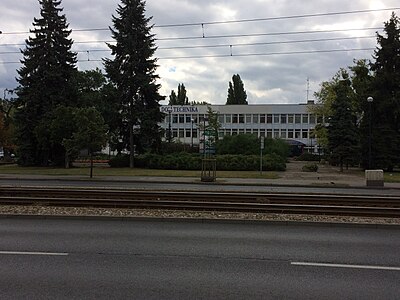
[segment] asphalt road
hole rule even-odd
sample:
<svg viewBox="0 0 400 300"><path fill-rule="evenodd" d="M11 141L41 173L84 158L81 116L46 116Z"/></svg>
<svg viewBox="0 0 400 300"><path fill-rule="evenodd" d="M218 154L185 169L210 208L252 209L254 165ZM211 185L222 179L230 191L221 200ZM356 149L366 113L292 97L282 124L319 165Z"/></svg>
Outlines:
<svg viewBox="0 0 400 300"><path fill-rule="evenodd" d="M16 179L10 179L0 178L0 187L11 186L18 187L22 186L35 187L58 187L62 188L71 187L81 187L128 189L151 190L157 190L192 191L215 191L238 192L293 193L307 193L330 194L379 195L392 195L397 196L400 194L400 190L387 188L383 189L378 188L374 189L368 188L336 187L298 186L280 186L276 185L272 186L264 185L217 184L201 183L158 182L135 181L101 180L80 180L48 179L44 180Z"/></svg>
<svg viewBox="0 0 400 300"><path fill-rule="evenodd" d="M0 287L1 299L400 299L400 229L387 227L323 226L289 225L216 222L209 223L177 221L141 221L49 219L27 218L0 218Z"/></svg>

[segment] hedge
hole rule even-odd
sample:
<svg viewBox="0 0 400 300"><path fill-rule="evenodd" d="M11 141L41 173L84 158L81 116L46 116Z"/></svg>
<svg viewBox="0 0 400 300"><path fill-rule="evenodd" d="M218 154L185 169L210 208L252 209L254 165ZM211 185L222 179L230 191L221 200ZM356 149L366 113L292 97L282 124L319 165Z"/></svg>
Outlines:
<svg viewBox="0 0 400 300"><path fill-rule="evenodd" d="M135 167L143 168L158 169L181 170L200 170L201 168L202 157L200 154L178 153L171 155L161 155L148 153L135 157ZM217 170L238 171L245 171L260 170L260 157L257 155L218 155L214 157L217 164ZM263 156L263 170L270 171L284 171L286 168L286 161L278 155L274 154L268 154ZM111 167L129 167L129 155L124 155L113 158L108 162Z"/></svg>

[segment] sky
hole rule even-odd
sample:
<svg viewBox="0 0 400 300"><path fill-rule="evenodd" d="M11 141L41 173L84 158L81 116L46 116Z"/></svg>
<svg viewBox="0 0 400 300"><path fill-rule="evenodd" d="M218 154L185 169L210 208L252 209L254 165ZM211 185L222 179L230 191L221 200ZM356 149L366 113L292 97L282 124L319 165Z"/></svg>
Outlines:
<svg viewBox="0 0 400 300"><path fill-rule="evenodd" d="M322 82L330 80L339 69L352 65L354 59L373 59L374 50L377 46L376 33L382 33L384 22L388 21L393 11L400 16L400 5L397 0L306 0L302 1L242 0L146 0L146 16L152 17L153 31L158 49L155 54L159 66L157 72L161 86L160 93L167 98L160 104L166 104L172 89L176 91L179 83L185 84L189 101L204 101L214 104L225 104L229 82L234 74L239 74L245 86L249 104L295 104L314 99L314 92L318 91ZM111 58L111 54L105 42L112 40L108 27L112 25L112 15L116 15L119 0L62 0L61 6L72 31L71 37L74 42L73 51L78 53L78 70L103 69L101 59L105 57ZM16 78L22 56L19 49L23 49L34 19L40 16L40 6L38 0L2 0L2 15L0 22L0 96L13 97L8 91L17 87Z"/></svg>

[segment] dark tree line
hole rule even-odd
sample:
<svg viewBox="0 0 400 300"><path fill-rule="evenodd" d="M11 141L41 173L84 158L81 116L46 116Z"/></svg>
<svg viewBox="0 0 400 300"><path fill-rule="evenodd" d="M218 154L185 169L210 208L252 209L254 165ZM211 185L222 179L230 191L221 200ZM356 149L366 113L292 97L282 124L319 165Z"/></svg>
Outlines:
<svg viewBox="0 0 400 300"><path fill-rule="evenodd" d="M365 168L381 168L392 171L395 166L400 166L400 74L400 22L398 17L393 13L389 21L385 22L383 35L377 33L377 41L378 45L374 53L372 61L362 60L355 61L354 65L347 69L341 69L330 81L321 83L321 90L315 94L321 106L312 109L315 113L325 116L325 124L318 124L315 131L320 143L324 145L331 158L341 165L351 163L355 164L359 163Z"/></svg>
<svg viewBox="0 0 400 300"><path fill-rule="evenodd" d="M113 149L120 151L127 148L132 155L131 168L133 164L134 146L138 149L158 149L161 139L161 133L158 124L162 118L158 102L164 98L158 92L160 87L156 82L158 77L155 72L157 67L156 60L153 56L156 49L154 36L150 32L153 26L149 24L151 18L145 17L145 0L122 0L112 19L113 26L110 30L117 44L109 45L115 58L104 60L106 75L97 69L83 72L78 71L76 65L76 54L71 49L73 44L65 15L62 13L61 0L40 0L40 18L34 18L32 36L27 40L23 55L22 66L18 71L17 99L14 106L15 140L20 164L46 166L50 164L68 166L71 159L77 156L80 149L88 149L90 153L100 150L107 141Z"/></svg>

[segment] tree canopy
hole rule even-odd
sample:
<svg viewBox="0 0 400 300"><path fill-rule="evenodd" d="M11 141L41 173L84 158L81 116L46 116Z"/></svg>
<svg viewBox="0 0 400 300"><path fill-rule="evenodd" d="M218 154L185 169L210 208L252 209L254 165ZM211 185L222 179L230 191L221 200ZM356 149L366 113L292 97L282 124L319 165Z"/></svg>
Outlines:
<svg viewBox="0 0 400 300"><path fill-rule="evenodd" d="M155 81L159 78L156 72L157 65L154 56L156 48L154 35L150 33L153 26L149 24L151 18L145 17L145 0L122 0L116 11L117 15L112 17L113 25L111 32L116 44L108 44L114 58L105 60L104 63L107 75L111 82L116 88L117 96L120 100L119 106L121 122L119 132L119 137L122 141L123 147L130 150L130 167L133 167L134 145L139 149L160 147L161 141L161 131L158 124L163 119L159 107L159 101L165 98L159 94L160 85Z"/></svg>
<svg viewBox="0 0 400 300"><path fill-rule="evenodd" d="M17 80L19 84L17 89L18 99L17 108L15 113L16 139L19 155L19 163L23 165L47 165L51 162L57 164L63 161L64 151L60 144L51 143L49 127L53 110L59 105L68 106L76 106L76 88L72 79L76 70L76 53L71 51L72 41L69 37L70 33L65 15L61 14L63 10L60 6L61 1L51 0L38 1L41 5L40 18L35 18L33 23L34 29L29 30L34 36L26 40L26 47L23 51L22 67L18 71L19 76Z"/></svg>
<svg viewBox="0 0 400 300"><path fill-rule="evenodd" d="M244 88L244 84L242 80L241 79L239 74L235 74L237 75L233 75L232 79L229 83L228 93L226 105L241 105L245 104L246 105L248 104L247 99L247 94Z"/></svg>

